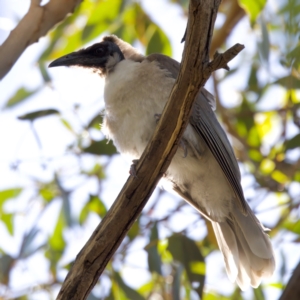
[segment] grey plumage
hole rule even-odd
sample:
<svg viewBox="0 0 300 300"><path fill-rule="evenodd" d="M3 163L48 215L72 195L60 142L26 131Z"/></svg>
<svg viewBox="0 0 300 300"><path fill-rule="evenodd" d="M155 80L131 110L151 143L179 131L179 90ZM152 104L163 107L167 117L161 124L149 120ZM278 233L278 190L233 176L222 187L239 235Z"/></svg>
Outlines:
<svg viewBox="0 0 300 300"><path fill-rule="evenodd" d="M227 273L231 281L236 281L243 291L248 285L256 287L260 284L262 278L271 277L275 267L272 246L263 226L255 216L245 200L240 182L240 171L231 146L213 111L215 107L215 99L204 87L199 93L195 101L189 123L182 138L182 142L185 149L178 149L164 178L165 184L198 210L204 216L212 222L219 246L225 261ZM160 54L153 54L146 57L142 55L130 45L115 36L106 36L102 42L60 58L50 64L50 66L75 65L96 69L105 77L105 88L104 95L106 112L104 122L104 130L108 138L112 139L118 150L132 159L138 159L149 141L155 129L156 123L154 115L162 112L179 71L179 62Z"/></svg>

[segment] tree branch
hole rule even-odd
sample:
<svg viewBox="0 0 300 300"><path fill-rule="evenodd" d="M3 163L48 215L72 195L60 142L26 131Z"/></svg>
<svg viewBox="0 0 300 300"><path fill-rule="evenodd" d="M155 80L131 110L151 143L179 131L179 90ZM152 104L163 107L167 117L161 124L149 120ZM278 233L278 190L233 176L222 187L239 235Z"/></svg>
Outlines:
<svg viewBox="0 0 300 300"><path fill-rule="evenodd" d="M217 50L218 49L223 45L229 35L240 20L244 17L245 13L245 12L239 5L238 0L232 0L227 2L223 1L222 7L226 6L226 19L224 23L221 27L216 30L213 37L210 49L210 57L212 57Z"/></svg>
<svg viewBox="0 0 300 300"><path fill-rule="evenodd" d="M286 287L279 300L296 300L300 299L300 287L299 283L300 279L300 262L299 262L292 275Z"/></svg>
<svg viewBox="0 0 300 300"><path fill-rule="evenodd" d="M179 74L155 132L143 154L136 168L137 178L129 177L123 188L109 211L78 255L72 267L63 284L58 296L58 300L72 299L77 300L86 299L89 293L97 282L100 275L115 252L144 207L160 179L167 169L177 149L181 137L188 123L192 105L200 89L205 83L213 71L227 66L228 56L223 60L209 63L209 50L214 23L221 0L191 0L190 3L186 42Z"/></svg>
<svg viewBox="0 0 300 300"><path fill-rule="evenodd" d="M62 2L61 0L50 0L45 6L40 6L40 0L31 0L31 4L28 12L19 23L0 47L0 80L4 78L27 47L36 42L43 36L55 25L66 17L68 13L74 12L75 7L83 0L66 0Z"/></svg>

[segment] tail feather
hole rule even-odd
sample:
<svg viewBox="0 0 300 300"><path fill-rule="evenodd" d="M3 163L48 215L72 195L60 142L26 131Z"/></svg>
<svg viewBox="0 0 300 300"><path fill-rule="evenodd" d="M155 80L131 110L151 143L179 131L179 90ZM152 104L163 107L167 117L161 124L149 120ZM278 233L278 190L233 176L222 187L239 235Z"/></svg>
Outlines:
<svg viewBox="0 0 300 300"><path fill-rule="evenodd" d="M249 275L250 271L250 269L249 265L245 259L245 257L246 257L244 252L242 249L238 249L240 250L239 256L240 262L239 260L238 270L238 274L236 280L236 282L241 289L242 290L244 291L245 290L251 285L252 279Z"/></svg>
<svg viewBox="0 0 300 300"><path fill-rule="evenodd" d="M248 213L247 217L241 213L239 209L236 207L233 208L233 213L232 217L236 220L236 222L241 230L244 237L246 237L249 242L248 244L252 252L258 256L262 258L268 259L273 256L272 246L270 242L269 237L263 231L267 231L253 213L247 203L248 209ZM259 240L258 237L262 237Z"/></svg>
<svg viewBox="0 0 300 300"><path fill-rule="evenodd" d="M239 253L236 238L232 230L230 229L229 224L223 222L221 227L220 223L215 222L211 222L218 242L218 244L222 253L226 253L226 255L224 255L224 259L226 267L227 274L230 280L233 282L236 280L238 273L239 257Z"/></svg>
<svg viewBox="0 0 300 300"><path fill-rule="evenodd" d="M232 211L230 220L229 218L224 222L213 222L213 226L220 249L221 250L225 261L227 274L231 281L236 281L242 290L244 290L250 285L253 287L257 287L263 278L268 278L273 274L275 266L272 247L269 238L264 231L265 229L254 215L250 209L247 216L243 215L237 208Z"/></svg>

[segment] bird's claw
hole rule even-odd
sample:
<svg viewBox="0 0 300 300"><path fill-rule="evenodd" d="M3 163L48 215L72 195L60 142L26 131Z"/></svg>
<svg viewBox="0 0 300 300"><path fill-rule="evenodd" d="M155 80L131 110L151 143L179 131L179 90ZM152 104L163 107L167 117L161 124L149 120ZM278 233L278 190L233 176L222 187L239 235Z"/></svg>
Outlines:
<svg viewBox="0 0 300 300"><path fill-rule="evenodd" d="M156 123L158 123L160 119L162 114L160 114L156 113L155 115L154 113L154 117L156 121Z"/></svg>
<svg viewBox="0 0 300 300"><path fill-rule="evenodd" d="M137 177L136 166L138 162L138 159L134 159L133 161L132 159L132 163L130 167L129 174L135 178L139 178Z"/></svg>
<svg viewBox="0 0 300 300"><path fill-rule="evenodd" d="M185 141L181 139L179 144L179 148L180 147L183 149L184 153L183 159L184 158L186 158L188 153L187 148Z"/></svg>

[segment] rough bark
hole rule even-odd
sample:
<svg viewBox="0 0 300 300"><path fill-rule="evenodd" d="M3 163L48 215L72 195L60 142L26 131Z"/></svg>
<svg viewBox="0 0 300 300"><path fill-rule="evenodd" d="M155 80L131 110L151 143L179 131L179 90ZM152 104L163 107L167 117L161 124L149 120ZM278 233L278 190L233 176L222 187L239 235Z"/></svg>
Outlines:
<svg viewBox="0 0 300 300"><path fill-rule="evenodd" d="M243 45L237 45L227 51L223 55L217 54L213 62L209 62L209 52L214 23L221 0L191 0L190 5L187 35L180 72L169 99L152 139L145 150L136 168L137 178L129 177L123 188L109 211L78 255L71 269L64 282L57 298L58 300L67 299L86 299L91 290L97 282L100 275L126 235L128 231L139 215L163 174L167 169L177 149L180 138L183 133L188 121L192 105L199 90L205 83L213 71L219 68L227 68L227 63L243 49Z"/></svg>
<svg viewBox="0 0 300 300"><path fill-rule="evenodd" d="M300 278L300 262L299 262L292 275L286 287L279 300L299 300L300 298L300 284L299 286Z"/></svg>
<svg viewBox="0 0 300 300"><path fill-rule="evenodd" d="M42 6L40 4L40 0L31 0L31 4L28 12L18 24L5 41L0 47L0 80L4 78L27 47L36 42L38 42L39 38L43 36L55 25L66 17L68 13L74 12L75 7L83 0L50 0L46 5Z"/></svg>

